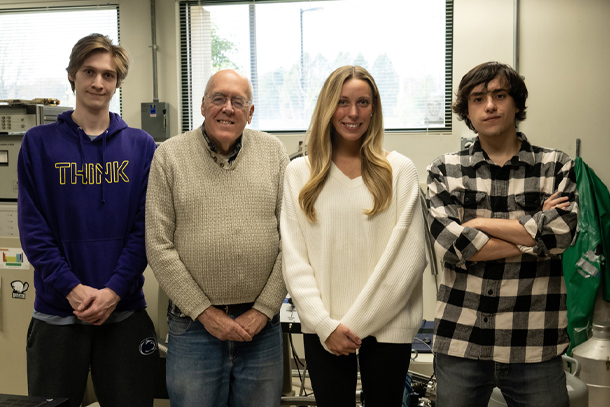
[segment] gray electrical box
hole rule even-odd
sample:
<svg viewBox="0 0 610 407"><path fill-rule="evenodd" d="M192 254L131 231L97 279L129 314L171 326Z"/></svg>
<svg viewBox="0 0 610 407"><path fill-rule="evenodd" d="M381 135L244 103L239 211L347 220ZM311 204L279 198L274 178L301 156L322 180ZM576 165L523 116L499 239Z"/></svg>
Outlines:
<svg viewBox="0 0 610 407"><path fill-rule="evenodd" d="M169 107L169 103L163 102L149 102L141 104L141 123L142 129L151 135L155 141L162 141L167 140L170 136Z"/></svg>

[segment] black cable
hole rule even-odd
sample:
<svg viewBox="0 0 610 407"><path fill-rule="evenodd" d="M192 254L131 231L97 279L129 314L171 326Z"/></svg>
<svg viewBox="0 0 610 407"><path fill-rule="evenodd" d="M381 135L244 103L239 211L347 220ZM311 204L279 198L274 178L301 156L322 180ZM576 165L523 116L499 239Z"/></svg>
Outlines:
<svg viewBox="0 0 610 407"><path fill-rule="evenodd" d="M292 333L290 329L292 326L292 324L290 324L288 332L291 348L293 359L295 362L296 368L298 373L299 379L302 384L305 379L305 371L303 371L303 375L301 375L301 370L299 366L305 367L305 365L300 359L296 350L294 346L294 343L292 337ZM304 396L309 396L312 394L307 394L307 392L304 386L303 385Z"/></svg>

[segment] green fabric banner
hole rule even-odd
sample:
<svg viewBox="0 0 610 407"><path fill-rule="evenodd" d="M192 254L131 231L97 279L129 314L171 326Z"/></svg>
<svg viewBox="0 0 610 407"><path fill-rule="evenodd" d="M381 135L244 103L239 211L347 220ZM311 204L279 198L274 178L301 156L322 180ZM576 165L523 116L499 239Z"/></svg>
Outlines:
<svg viewBox="0 0 610 407"><path fill-rule="evenodd" d="M592 327L592 320L597 292L601 286L604 300L610 301L610 262L606 261L610 253L610 194L608 189L592 170L578 156L575 160L575 169L579 199L578 233L573 243L564 253L562 259L567 290L568 330L571 341L568 355L574 347L587 340Z"/></svg>

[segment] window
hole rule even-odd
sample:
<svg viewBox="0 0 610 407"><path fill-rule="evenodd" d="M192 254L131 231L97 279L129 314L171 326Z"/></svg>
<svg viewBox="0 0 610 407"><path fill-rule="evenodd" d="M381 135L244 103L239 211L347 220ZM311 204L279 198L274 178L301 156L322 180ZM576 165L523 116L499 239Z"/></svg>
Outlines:
<svg viewBox="0 0 610 407"><path fill-rule="evenodd" d="M222 68L235 68L250 78L253 82L255 111L252 127L259 130L285 132L307 130L322 84L333 70L343 65L362 65L373 75L380 90L386 130L414 131L419 130L447 131L451 129L452 15L452 0L375 0L281 1L252 0L248 1L180 1L182 105L182 129L186 131L199 126L203 120L199 110L207 78Z"/></svg>
<svg viewBox="0 0 610 407"><path fill-rule="evenodd" d="M75 107L75 97L68 82L66 69L72 48L79 39L92 33L99 33L109 36L116 45L119 41L118 5L113 5L104 6L57 8L48 7L35 9L8 9L0 10L0 82L0 100L9 99L24 99L47 98L60 100L62 106ZM120 114L120 88L110 103L110 110Z"/></svg>

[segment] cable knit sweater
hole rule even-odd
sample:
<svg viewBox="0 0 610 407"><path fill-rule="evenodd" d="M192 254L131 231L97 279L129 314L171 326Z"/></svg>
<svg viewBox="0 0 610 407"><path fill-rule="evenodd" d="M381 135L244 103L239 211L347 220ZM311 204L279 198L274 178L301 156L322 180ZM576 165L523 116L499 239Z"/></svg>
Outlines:
<svg viewBox="0 0 610 407"><path fill-rule="evenodd" d="M390 206L383 212L370 217L363 212L373 206L373 199L361 177L350 179L333 164L329 175L315 204L317 223L309 222L298 201L298 194L309 178L310 172L307 158L300 158L291 162L286 170L281 221L284 277L289 292L298 310L303 332L317 334L323 344L341 322L361 338L373 335L379 342L400 343L411 343L421 325L422 315L422 275L427 262L425 252L423 218L420 204L418 178L414 164L405 156L393 151L387 157L393 169L393 194Z"/></svg>
<svg viewBox="0 0 610 407"><path fill-rule="evenodd" d="M276 138L266 133L245 129L242 136L242 147L234 161L230 164L209 149L200 128L172 138L162 143L155 153L150 171L146 207L146 246L149 263L161 287L182 312L195 320L208 306L254 302L254 308L271 318L278 313L286 293L281 270L281 250L279 226L284 171L289 159L283 144Z"/></svg>

